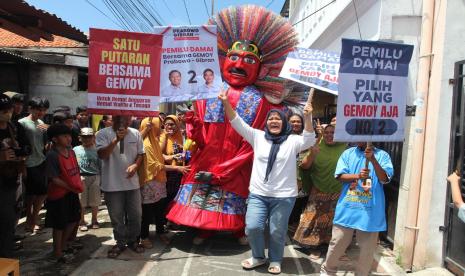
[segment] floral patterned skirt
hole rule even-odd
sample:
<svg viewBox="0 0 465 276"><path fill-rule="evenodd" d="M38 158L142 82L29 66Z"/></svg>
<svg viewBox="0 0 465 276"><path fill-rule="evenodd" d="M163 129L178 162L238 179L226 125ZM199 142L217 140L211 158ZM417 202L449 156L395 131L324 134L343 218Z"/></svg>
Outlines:
<svg viewBox="0 0 465 276"><path fill-rule="evenodd" d="M300 218L300 222L293 238L295 241L303 247L317 247L324 244L329 244L331 237L333 221L336 206L340 193L323 193L313 186L309 198L307 205Z"/></svg>
<svg viewBox="0 0 465 276"><path fill-rule="evenodd" d="M167 195L166 183L162 182L154 181L150 181L144 185L140 188L141 194L142 204L148 204L155 203L166 197Z"/></svg>

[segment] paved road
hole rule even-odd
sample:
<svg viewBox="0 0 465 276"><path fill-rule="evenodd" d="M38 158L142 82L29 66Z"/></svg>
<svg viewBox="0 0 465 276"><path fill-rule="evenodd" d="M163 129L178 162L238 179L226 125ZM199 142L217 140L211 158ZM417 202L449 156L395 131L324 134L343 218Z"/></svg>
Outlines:
<svg viewBox="0 0 465 276"><path fill-rule="evenodd" d="M105 257L106 251L110 245L104 245L93 254L91 258L74 271L72 275L168 275L173 276L178 275L182 276L193 275L216 275L227 276L268 274L265 267L252 271L244 271L240 265L240 261L250 256L250 250L248 246L240 246L234 238L224 233L218 234L199 246L192 246L193 233L188 231L179 231L174 236L171 244L166 247L155 237L155 247L144 254L139 256L130 251L126 251L116 260L110 260ZM309 261L305 254L294 249L292 245L287 245L285 251L285 257L282 265L283 275L311 275L318 271L319 265Z"/></svg>
<svg viewBox="0 0 465 276"><path fill-rule="evenodd" d="M251 256L250 248L246 246L240 246L234 238L226 233L220 233L208 240L202 245L193 247L192 242L194 232L187 230L175 231L171 244L165 245L151 232L155 247L142 254L137 254L127 249L116 259L110 259L106 257L107 251L113 244L111 225L106 208L103 204L99 213L100 229L78 233L79 237L84 244L84 249L78 252L71 264L57 264L50 258L52 247L51 230L47 229L40 234L28 237L23 242L23 249L17 252L20 259L20 269L22 275L101 275L105 276L122 275L166 275L170 276L207 275L231 276L268 274L266 266L252 271L244 271L240 265L240 261ZM318 275L319 266L323 260L311 261L299 248L294 246L288 238L282 265L282 275ZM353 265L353 261L342 263L340 275L353 275L349 271ZM351 246L347 253L351 259L356 259L357 253L357 246ZM90 213L85 216L90 221ZM41 215L43 220L44 210ZM20 221L24 223L24 219Z"/></svg>

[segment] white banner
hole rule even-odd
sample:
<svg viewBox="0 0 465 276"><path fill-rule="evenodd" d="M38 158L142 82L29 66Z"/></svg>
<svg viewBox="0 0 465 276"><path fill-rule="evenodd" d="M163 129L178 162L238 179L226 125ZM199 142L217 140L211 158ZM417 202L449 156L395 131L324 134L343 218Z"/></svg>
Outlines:
<svg viewBox="0 0 465 276"><path fill-rule="evenodd" d="M321 51L321 50L301 48L296 48L295 51L289 53L279 76L281 77L292 80L311 87L336 95L338 94L338 74L340 63L340 57L339 53Z"/></svg>
<svg viewBox="0 0 465 276"><path fill-rule="evenodd" d="M155 110L159 110L158 109L159 96L130 95L120 94L93 93L89 91L88 96L88 108L94 108L104 110L128 110L132 111L136 109L142 112L146 111L147 112Z"/></svg>
<svg viewBox="0 0 465 276"><path fill-rule="evenodd" d="M217 33L216 26L188 26L168 27L155 27L155 34L163 34L163 50L161 58L160 83L160 90L161 102L176 102L201 99L217 98L222 83L218 57L217 44Z"/></svg>
<svg viewBox="0 0 465 276"><path fill-rule="evenodd" d="M408 69L413 50L413 45L389 43L385 42L342 39L341 64L339 74L339 94L337 102L337 121L334 140L346 142L387 142L404 140L404 122L406 106L406 90L408 86Z"/></svg>

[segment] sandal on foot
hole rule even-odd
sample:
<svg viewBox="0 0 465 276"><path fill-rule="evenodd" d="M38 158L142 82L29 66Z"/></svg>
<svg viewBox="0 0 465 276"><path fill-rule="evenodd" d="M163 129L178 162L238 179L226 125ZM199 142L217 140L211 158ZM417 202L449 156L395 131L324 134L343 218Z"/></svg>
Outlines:
<svg viewBox="0 0 465 276"><path fill-rule="evenodd" d="M268 272L271 274L275 274L276 275L281 273L281 264L278 262L270 262L270 264L268 268Z"/></svg>
<svg viewBox="0 0 465 276"><path fill-rule="evenodd" d="M93 223L92 222L91 229L99 229L100 227L99 228L99 223L97 222Z"/></svg>
<svg viewBox="0 0 465 276"><path fill-rule="evenodd" d="M88 226L86 225L81 225L79 228L80 231L83 232L88 231Z"/></svg>
<svg viewBox="0 0 465 276"><path fill-rule="evenodd" d="M130 243L127 245L127 249L128 248L134 252L140 254L145 252L145 248L139 243L135 242L134 243Z"/></svg>
<svg viewBox="0 0 465 276"><path fill-rule="evenodd" d="M242 268L248 270L253 269L260 266L264 265L266 263L266 259L264 257L263 259L255 258L251 257L251 258L246 259L241 262Z"/></svg>
<svg viewBox="0 0 465 276"><path fill-rule="evenodd" d="M114 245L108 252L107 255L108 258L117 258L125 249L126 248L118 245Z"/></svg>

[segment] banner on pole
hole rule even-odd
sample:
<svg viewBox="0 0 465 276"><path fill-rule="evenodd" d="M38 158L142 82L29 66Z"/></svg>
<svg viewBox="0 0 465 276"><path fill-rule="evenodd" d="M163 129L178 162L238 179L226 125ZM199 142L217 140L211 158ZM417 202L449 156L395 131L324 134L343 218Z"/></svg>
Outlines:
<svg viewBox="0 0 465 276"><path fill-rule="evenodd" d="M404 121L406 105L406 92L408 85L408 72L409 64L413 51L413 46L409 45L375 41L366 41L346 39L342 39L341 63L339 73L339 94L337 102L337 121L335 133L335 141L354 142L373 142L404 141Z"/></svg>
<svg viewBox="0 0 465 276"><path fill-rule="evenodd" d="M88 83L88 109L90 113L97 114L144 116L156 116L158 112L159 100L159 82L160 60L163 36L159 35L90 28Z"/></svg>
<svg viewBox="0 0 465 276"><path fill-rule="evenodd" d="M338 95L338 74L340 62L340 57L338 53L321 51L321 50L301 48L296 48L296 50L289 53L280 74L281 77L295 81L305 85L313 87L319 90L325 91L335 95Z"/></svg>
<svg viewBox="0 0 465 276"><path fill-rule="evenodd" d="M216 26L181 26L177 27L155 27L154 32L163 35L163 52L161 58L160 80L161 102L175 102L213 98L218 96L222 83L218 57L217 44L217 31Z"/></svg>

